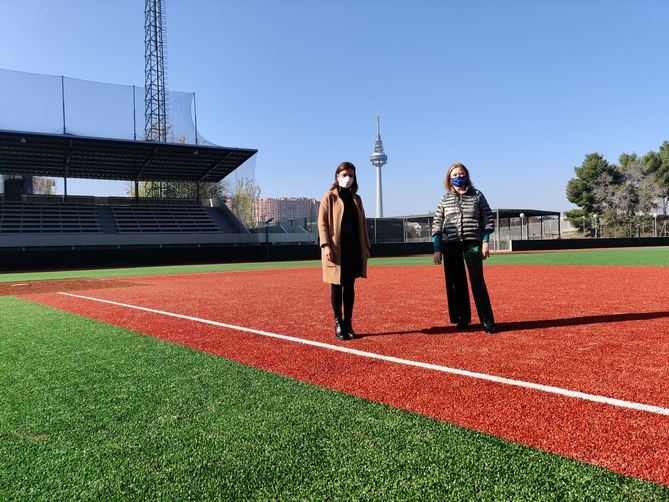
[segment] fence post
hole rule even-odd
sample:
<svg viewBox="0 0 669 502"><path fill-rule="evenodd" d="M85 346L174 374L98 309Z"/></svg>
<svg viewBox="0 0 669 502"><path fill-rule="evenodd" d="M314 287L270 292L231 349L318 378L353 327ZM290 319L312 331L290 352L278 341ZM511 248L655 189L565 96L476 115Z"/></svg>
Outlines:
<svg viewBox="0 0 669 502"><path fill-rule="evenodd" d="M135 89L135 85L132 86L133 94L132 92L133 98L133 140L137 140L136 125L136 102Z"/></svg>
<svg viewBox="0 0 669 502"><path fill-rule="evenodd" d="M65 76L61 75L61 87L62 109L62 116L63 128L63 132L64 136L67 132L66 131L66 120L65 105L64 84L64 77Z"/></svg>
<svg viewBox="0 0 669 502"><path fill-rule="evenodd" d="M539 216L540 220L540 233L541 237L540 237L543 241L544 237L544 233L543 220L543 215L541 215Z"/></svg>
<svg viewBox="0 0 669 502"><path fill-rule="evenodd" d="M195 145L199 145L198 138L198 130L197 115L196 100L195 93L193 93L193 103L194 117L195 137Z"/></svg>

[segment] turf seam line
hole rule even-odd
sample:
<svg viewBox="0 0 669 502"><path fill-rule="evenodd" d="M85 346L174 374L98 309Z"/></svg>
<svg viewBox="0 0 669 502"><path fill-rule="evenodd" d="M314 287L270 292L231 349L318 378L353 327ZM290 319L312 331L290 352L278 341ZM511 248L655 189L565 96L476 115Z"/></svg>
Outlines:
<svg viewBox="0 0 669 502"><path fill-rule="evenodd" d="M607 405L655 414L669 416L669 408L629 401L542 384L482 373L429 363L400 358L331 344L234 325L211 320L144 307L87 296L64 292L57 292L61 295L123 307L225 328L293 342L378 360L436 371L501 384L530 389L546 393L559 395Z"/></svg>

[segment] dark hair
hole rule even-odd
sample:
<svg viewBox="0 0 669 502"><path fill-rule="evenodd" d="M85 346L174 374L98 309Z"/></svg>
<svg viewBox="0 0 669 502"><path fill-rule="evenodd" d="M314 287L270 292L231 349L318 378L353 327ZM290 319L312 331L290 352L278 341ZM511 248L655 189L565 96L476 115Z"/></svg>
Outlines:
<svg viewBox="0 0 669 502"><path fill-rule="evenodd" d="M355 166L350 162L341 162L338 166L335 172L334 178L334 182L329 190L332 190L338 187L338 182L337 177L339 173L345 170L352 170L354 174L353 183L350 189L353 193L357 193L358 189L357 177L356 170Z"/></svg>
<svg viewBox="0 0 669 502"><path fill-rule="evenodd" d="M445 185L447 192L453 191L453 185L451 181L451 173L454 169L459 168L463 169L467 176L468 181L467 188L473 186L471 178L468 170L466 166L461 163L455 163L451 165L447 172L445 181Z"/></svg>

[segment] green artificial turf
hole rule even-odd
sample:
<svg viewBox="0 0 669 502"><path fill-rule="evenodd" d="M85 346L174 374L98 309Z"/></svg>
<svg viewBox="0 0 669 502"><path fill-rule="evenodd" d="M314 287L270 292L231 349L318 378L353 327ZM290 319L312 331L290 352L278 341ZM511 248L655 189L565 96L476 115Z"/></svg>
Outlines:
<svg viewBox="0 0 669 502"><path fill-rule="evenodd" d="M81 317L6 296L0 302L0 500L34 498L55 500L64 499L412 499L473 500L498 499L660 500L669 498L669 488L635 479L389 407L310 385Z"/></svg>
<svg viewBox="0 0 669 502"><path fill-rule="evenodd" d="M657 247L653 248L634 248L600 249L568 251L501 253L495 253L486 261L486 265L565 265L606 266L669 266L669 247ZM385 258L372 259L372 265L428 265L433 264L433 256Z"/></svg>
<svg viewBox="0 0 669 502"><path fill-rule="evenodd" d="M647 248L544 252L526 253L501 253L493 255L486 263L490 265L579 265L594 266L598 265L621 266L669 266L669 247L662 248ZM320 261L314 260L298 261L243 263L143 267L102 269L72 270L18 273L0 273L0 283L5 282L86 278L101 278L199 273L246 270L305 267L320 267ZM374 258L370 259L370 266L404 266L433 265L432 255L417 256Z"/></svg>
<svg viewBox="0 0 669 502"><path fill-rule="evenodd" d="M608 266L669 266L669 247L640 248L597 249L591 250L565 251L497 254L492 257L489 263L503 265L563 265Z"/></svg>
<svg viewBox="0 0 669 502"><path fill-rule="evenodd" d="M97 269L46 271L48 272L0 273L0 283L5 282L41 280L73 279L84 278L103 278L120 277L166 275L190 273L200 273L247 270L257 270L279 268L321 266L319 261L311 260L307 261L271 262L233 263L190 265L162 266L140 267Z"/></svg>

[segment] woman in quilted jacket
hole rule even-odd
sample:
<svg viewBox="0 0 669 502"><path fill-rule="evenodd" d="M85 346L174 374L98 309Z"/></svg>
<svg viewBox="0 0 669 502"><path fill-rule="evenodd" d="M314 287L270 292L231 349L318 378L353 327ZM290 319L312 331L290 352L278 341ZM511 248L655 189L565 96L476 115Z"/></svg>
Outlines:
<svg viewBox="0 0 669 502"><path fill-rule="evenodd" d="M443 260L450 321L455 324L457 330L465 330L471 322L471 312L465 265L468 271L473 295L479 319L486 333L491 334L496 332L495 323L489 296L483 275L483 260L489 257L489 236L494 230L494 216L483 193L473 186L468 170L462 163L455 163L448 170L445 181L446 193L441 199L435 212L432 233L434 244L434 263L440 265Z"/></svg>

